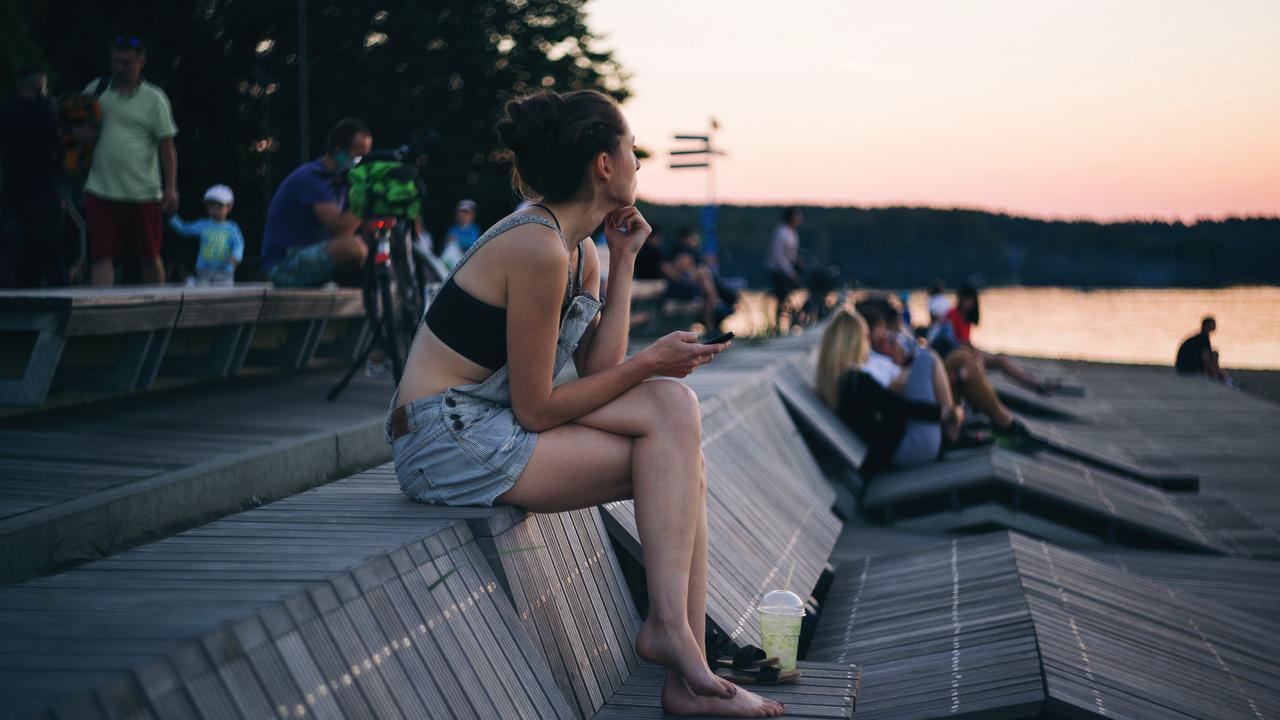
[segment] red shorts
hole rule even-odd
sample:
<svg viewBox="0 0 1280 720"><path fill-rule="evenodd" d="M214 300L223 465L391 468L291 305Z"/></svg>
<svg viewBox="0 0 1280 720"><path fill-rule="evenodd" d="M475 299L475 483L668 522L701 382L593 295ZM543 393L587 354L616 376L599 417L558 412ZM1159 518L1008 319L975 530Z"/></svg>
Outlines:
<svg viewBox="0 0 1280 720"><path fill-rule="evenodd" d="M88 230L88 242L92 261L119 258L124 243L130 243L137 253L140 260L151 260L159 255L163 236L163 226L159 203L155 201L145 202L111 201L87 193L85 205Z"/></svg>

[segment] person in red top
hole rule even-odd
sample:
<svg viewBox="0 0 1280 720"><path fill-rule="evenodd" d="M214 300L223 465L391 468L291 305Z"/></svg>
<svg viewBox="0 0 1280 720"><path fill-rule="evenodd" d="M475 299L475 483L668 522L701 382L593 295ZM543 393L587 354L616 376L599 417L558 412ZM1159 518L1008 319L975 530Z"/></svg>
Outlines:
<svg viewBox="0 0 1280 720"><path fill-rule="evenodd" d="M979 294L976 288L966 284L958 290L956 305L946 315L944 321L950 325L953 335L959 343L972 349L985 367L997 369L1017 381L1039 392L1050 392L1061 386L1060 379L1040 379L1008 355L983 352L975 347L971 340L972 327L979 324L980 320Z"/></svg>

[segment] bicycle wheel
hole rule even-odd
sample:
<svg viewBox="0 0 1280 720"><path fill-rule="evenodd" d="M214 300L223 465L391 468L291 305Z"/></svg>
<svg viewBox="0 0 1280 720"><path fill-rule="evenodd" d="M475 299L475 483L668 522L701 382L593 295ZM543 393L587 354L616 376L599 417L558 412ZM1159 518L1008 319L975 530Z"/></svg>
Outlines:
<svg viewBox="0 0 1280 720"><path fill-rule="evenodd" d="M394 299L392 274L381 267L376 274L381 311L382 334L387 356L391 360L394 380L398 383L402 376L404 363L403 344L400 314L397 310Z"/></svg>
<svg viewBox="0 0 1280 720"><path fill-rule="evenodd" d="M391 259L399 305L404 348L410 347L418 324L423 314L423 289L419 279L421 274L416 271L416 263L408 236L406 224L402 223L394 227L391 242Z"/></svg>

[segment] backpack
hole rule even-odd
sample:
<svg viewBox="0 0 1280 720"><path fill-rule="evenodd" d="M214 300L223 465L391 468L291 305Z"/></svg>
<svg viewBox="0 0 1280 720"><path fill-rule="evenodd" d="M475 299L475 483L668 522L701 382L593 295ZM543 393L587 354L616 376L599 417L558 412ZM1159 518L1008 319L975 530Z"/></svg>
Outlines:
<svg viewBox="0 0 1280 720"><path fill-rule="evenodd" d="M61 170L68 179L78 182L86 177L91 163L95 142L81 140L75 129L81 125L100 129L102 121L100 99L110 85L111 75L104 75L98 79L92 91L86 94L78 93L68 93L59 97L56 104L56 112L60 137Z"/></svg>
<svg viewBox="0 0 1280 720"><path fill-rule="evenodd" d="M395 161L379 160L359 164L350 170L347 176L348 184L348 209L359 218L393 217L405 220L415 220L421 211L421 198L417 168L411 165Z"/></svg>

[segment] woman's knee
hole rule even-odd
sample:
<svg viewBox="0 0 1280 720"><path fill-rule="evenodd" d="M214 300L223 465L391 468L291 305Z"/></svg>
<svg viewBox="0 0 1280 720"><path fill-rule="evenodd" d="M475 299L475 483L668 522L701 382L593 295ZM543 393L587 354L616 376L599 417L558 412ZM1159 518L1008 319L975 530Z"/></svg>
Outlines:
<svg viewBox="0 0 1280 720"><path fill-rule="evenodd" d="M694 391L682 383L672 380L655 379L642 384L647 390L654 405L656 427L685 435L691 432L697 433L700 438L701 424L701 413L699 401Z"/></svg>

